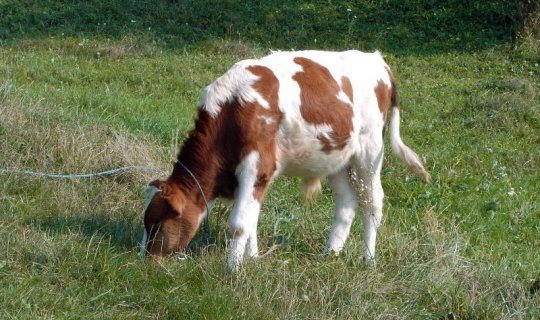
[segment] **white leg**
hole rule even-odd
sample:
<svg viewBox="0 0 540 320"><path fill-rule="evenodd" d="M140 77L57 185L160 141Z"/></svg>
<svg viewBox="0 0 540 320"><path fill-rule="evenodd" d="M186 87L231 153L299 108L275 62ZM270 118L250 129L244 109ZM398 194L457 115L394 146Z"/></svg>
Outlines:
<svg viewBox="0 0 540 320"><path fill-rule="evenodd" d="M247 256L258 256L256 233L258 217L260 210L260 202L254 197L255 185L257 178L257 163L259 159L259 152L253 151L244 158L237 169L236 173L238 180L238 188L236 196L236 202L232 211L229 223L229 229L232 237L231 244L231 251L228 260L229 268L233 271L237 271L243 259L247 249Z"/></svg>
<svg viewBox="0 0 540 320"><path fill-rule="evenodd" d="M257 232L257 228L256 223L253 229L252 227L252 233L249 235L246 246L246 254L248 257L252 257L254 258L258 257L258 249Z"/></svg>
<svg viewBox="0 0 540 320"><path fill-rule="evenodd" d="M335 252L336 254L341 251L349 234L352 223L355 216L357 205L357 200L354 191L351 187L348 177L347 169L344 169L329 177L329 183L332 189L335 203L335 211L333 223L326 250Z"/></svg>
<svg viewBox="0 0 540 320"><path fill-rule="evenodd" d="M381 185L380 177L377 175L371 178L371 187L366 187L366 191L364 192L360 201L363 209L364 238L366 245L366 249L363 257L368 261L375 261L375 248L376 244L377 230L381 223L384 192ZM370 183L368 179L364 179L366 184Z"/></svg>
<svg viewBox="0 0 540 320"><path fill-rule="evenodd" d="M232 271L236 271L242 262L247 248L247 256L258 256L256 233L256 226L260 209L260 204L256 201L252 202L248 200L245 204L240 203L245 201L238 199L239 203L237 203L233 209L229 225L229 229L232 237L231 242L231 249L228 261L229 266Z"/></svg>
<svg viewBox="0 0 540 320"><path fill-rule="evenodd" d="M366 151L360 159L358 159L359 170L358 171L360 179L358 188L360 192L360 198L359 203L363 212L364 238L366 246L364 257L367 261L375 262L375 251L377 231L382 219L383 200L384 194L380 178L380 174L383 157L383 147L381 138L380 144L373 140L371 145L364 147Z"/></svg>

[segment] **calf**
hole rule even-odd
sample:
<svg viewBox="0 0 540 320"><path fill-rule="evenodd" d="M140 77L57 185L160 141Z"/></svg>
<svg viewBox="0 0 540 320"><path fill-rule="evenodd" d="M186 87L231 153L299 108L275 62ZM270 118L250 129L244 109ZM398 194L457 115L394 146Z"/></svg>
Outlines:
<svg viewBox="0 0 540 320"><path fill-rule="evenodd" d="M229 223L231 242L228 263L232 270L236 270L245 256L254 257L258 256L257 235L257 223L262 201L272 181L281 174L303 177L304 192L309 196L320 190L320 179L327 176L335 201L334 219L327 246L328 251L337 253L344 247L358 205L363 211L364 238L366 245L364 257L369 260L375 259L376 232L382 218L383 196L380 174L383 157L383 133L387 116L391 112L390 133L392 149L411 169L427 182L431 179L416 154L402 142L399 132L399 111L395 79L379 52L365 53L358 51L334 52L300 51L296 52L276 52L261 59L240 61L206 88L193 129L180 151L172 173L166 181L154 181L148 186L144 220L145 233L140 253L160 256L185 248L194 236L208 210L207 204L220 197L235 200Z"/></svg>

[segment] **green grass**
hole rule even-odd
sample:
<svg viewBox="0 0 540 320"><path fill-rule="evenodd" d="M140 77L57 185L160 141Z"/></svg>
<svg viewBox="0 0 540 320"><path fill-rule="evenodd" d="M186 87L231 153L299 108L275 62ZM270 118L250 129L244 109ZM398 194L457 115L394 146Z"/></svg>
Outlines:
<svg viewBox="0 0 540 320"><path fill-rule="evenodd" d="M363 243L361 219L356 220L344 253L336 258L322 257L332 218L331 192L326 188L311 208L302 205L296 178L279 178L266 198L259 224L259 242L263 254L276 244L281 245L257 261L248 261L236 276L225 271L228 206L221 204L212 212L212 245L200 246L188 260L180 263L171 256L158 265L135 255L142 230L143 186L158 174L134 173L105 178L63 181L2 174L0 180L0 319L62 318L283 319L495 319L504 318L527 319L540 317L540 297L530 292L532 282L540 278L540 162L540 47L537 36L538 10L531 1L472 1L464 6L450 0L445 6L426 0L402 4L396 1L327 1L308 4L286 1L280 4L225 1L209 6L207 1L174 4L159 1L153 7L142 1L83 2L0 1L0 167L64 173L87 172L129 165L148 165L169 172L179 142L189 129L203 88L239 59L262 56L270 49L306 48L383 50L397 77L402 108L402 138L424 158L434 183L424 186L388 152L382 175L386 195L383 224L379 232L377 268L371 268L360 262ZM533 8L521 30L516 15L526 4ZM290 214L295 217L289 222L274 223Z"/></svg>

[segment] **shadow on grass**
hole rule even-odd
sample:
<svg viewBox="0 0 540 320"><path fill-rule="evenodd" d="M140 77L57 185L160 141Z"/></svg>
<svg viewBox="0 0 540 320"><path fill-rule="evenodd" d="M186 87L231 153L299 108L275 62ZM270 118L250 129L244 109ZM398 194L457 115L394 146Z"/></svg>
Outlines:
<svg viewBox="0 0 540 320"><path fill-rule="evenodd" d="M33 218L27 221L27 224L33 227L37 227L41 230L47 231L53 234L78 234L89 240L97 238L109 243L114 247L122 251L127 251L132 250L138 253L140 242L142 238L143 230L142 217L134 219L122 215L114 216L109 216L101 214L82 214L69 216L60 214L37 220ZM213 251L216 249L224 249L226 246L226 229L219 229L213 226L208 237L206 235L202 226L188 248L192 254L199 255L203 255L209 251Z"/></svg>
<svg viewBox="0 0 540 320"><path fill-rule="evenodd" d="M39 226L40 229L48 231L54 234L79 234L88 239L96 238L101 239L105 242L110 241L111 245L122 251L130 250L137 251L138 247L143 231L142 223L139 221L131 220L125 217L119 216L112 217L101 215L79 215L75 216L55 215L36 221L29 221L28 224L34 226Z"/></svg>
<svg viewBox="0 0 540 320"><path fill-rule="evenodd" d="M238 40L266 47L286 49L321 48L343 49L348 48L359 48L365 50L379 49L397 54L430 54L451 51L475 50L513 42L517 31L519 16L517 1L498 0L448 1L421 0L405 1L396 0L351 2L342 0L313 2L287 0L278 2L270 1L249 2L236 0L219 1L205 0L167 1L147 1L125 0L99 1L7 0L0 3L0 38L3 43L53 36L58 37L69 36L107 38L140 37L168 48L181 48L211 39Z"/></svg>
<svg viewBox="0 0 540 320"><path fill-rule="evenodd" d="M123 216L109 216L98 214L85 214L69 216L60 214L37 220L33 218L25 222L31 226L55 234L61 234L65 235L78 234L91 241L96 238L109 243L113 247L121 251L132 251L138 254L139 244L142 238L143 228L142 221ZM216 252L226 252L228 239L226 220L221 212L214 212L211 217L209 234L207 236L203 224L187 248L189 254L194 256L203 257ZM282 236L266 238L265 245L260 248L264 251L274 246L280 250L293 251L300 255L313 256L321 256L325 239L308 239L299 234L296 236L288 237Z"/></svg>

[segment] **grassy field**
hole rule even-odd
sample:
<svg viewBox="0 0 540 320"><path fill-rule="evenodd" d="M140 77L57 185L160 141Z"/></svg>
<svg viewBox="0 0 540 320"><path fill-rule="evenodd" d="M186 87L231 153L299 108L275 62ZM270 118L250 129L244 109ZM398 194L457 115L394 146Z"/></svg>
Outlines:
<svg viewBox="0 0 540 320"><path fill-rule="evenodd" d="M142 319L540 319L540 297L532 284L540 278L540 72L540 9L534 1L445 1L366 1L272 2L212 1L104 1L0 1L0 170L7 168L58 173L81 173L131 165L157 167L162 173L133 172L104 178L56 180L0 172L0 319ZM226 229L229 206L220 203L211 215L212 237L209 245L199 245L185 262L170 257L157 264L135 255L142 231L143 188L148 181L168 174L178 146L190 127L202 89L237 60L262 56L272 49L342 49L381 50L397 76L402 108L402 137L425 161L434 181L426 186L411 175L389 152L383 169L383 184L386 194L383 224L379 232L377 268L362 264L362 219L355 221L345 252L337 258L322 257L332 218L331 192L327 188L311 207L303 206L296 178L280 177L265 200L259 226L260 250L276 249L256 261L249 261L236 276L226 272Z"/></svg>

